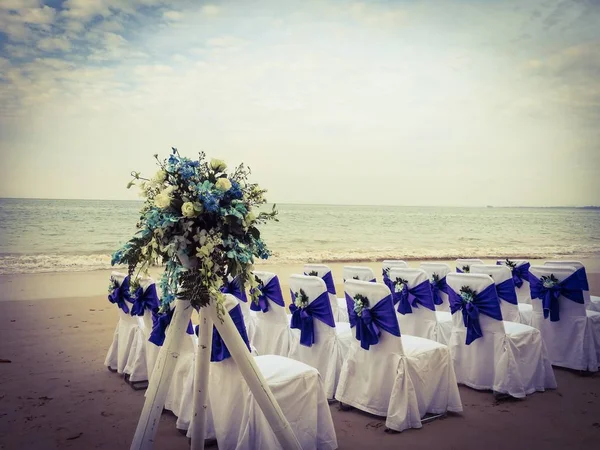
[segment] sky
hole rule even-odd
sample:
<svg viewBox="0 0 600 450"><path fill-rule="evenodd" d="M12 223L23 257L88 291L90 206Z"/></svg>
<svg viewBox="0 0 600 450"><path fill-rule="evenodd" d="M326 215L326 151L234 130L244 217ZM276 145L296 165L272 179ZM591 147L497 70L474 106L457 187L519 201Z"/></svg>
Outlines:
<svg viewBox="0 0 600 450"><path fill-rule="evenodd" d="M492 206L600 205L600 0L560 1L495 0L381 1L224 1L220 2L137 0L0 0L0 197L136 199L138 193L125 189L132 169L153 175L155 152L166 158L172 146L191 158L201 151L234 165L243 162L252 168L252 180L269 189L269 201L288 203Z"/></svg>

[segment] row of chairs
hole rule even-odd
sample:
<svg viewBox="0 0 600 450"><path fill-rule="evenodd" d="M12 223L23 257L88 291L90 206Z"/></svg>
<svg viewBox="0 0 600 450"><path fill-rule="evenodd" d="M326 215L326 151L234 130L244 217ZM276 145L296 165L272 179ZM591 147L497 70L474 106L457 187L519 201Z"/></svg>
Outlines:
<svg viewBox="0 0 600 450"><path fill-rule="evenodd" d="M229 288L238 296L232 304L239 308L250 335L249 339L261 355L277 354L303 361L316 368L322 377L327 398L335 397L345 403L375 414L387 416L387 427L398 430L420 425L420 419L427 412L462 411L458 392L455 381L480 389L491 389L518 397L540 389L556 387L539 331L517 322L532 321L537 315L523 294L517 303L505 287L515 280L515 267L485 266L478 260L458 260L456 270L472 273L468 275L451 274L448 266L435 263L424 263L421 269L411 269L402 261L385 261L383 266L384 284L372 283L375 277L369 268L345 267L344 272L346 297L341 299L336 298L331 271L324 265L306 265L305 271L309 276L291 276L292 300L301 305L303 300L297 296L303 290L308 311L315 305L330 304L331 318L313 320L312 345L303 344L302 334L307 334L300 323L296 323L297 329L290 329L288 322L294 318L285 313L282 293L276 275L257 271L263 296L260 306L250 305L244 301L242 289ZM515 318L516 322L494 320L481 313L479 323L482 336L466 345L469 330L460 319L460 314L450 315L451 298L465 286L471 286L473 292L482 292L493 286L498 316ZM405 314L395 312L398 333L390 320L392 333L380 326L376 345L368 345L356 339L347 322L338 320L348 317L354 328L365 325L363 319L358 320L354 309L356 297L369 299L369 311L383 310L396 303ZM192 391L194 342L191 338L188 363L178 364L167 406L178 415L178 427L187 429L184 417L191 417L191 402L184 391ZM423 371L438 374L438 379L423 379ZM332 428L323 427L322 436L331 436ZM505 348L504 354L498 354L495 348ZM550 271L560 275L560 267ZM570 265L566 271L577 272ZM519 261L517 266L522 267L526 263Z"/></svg>

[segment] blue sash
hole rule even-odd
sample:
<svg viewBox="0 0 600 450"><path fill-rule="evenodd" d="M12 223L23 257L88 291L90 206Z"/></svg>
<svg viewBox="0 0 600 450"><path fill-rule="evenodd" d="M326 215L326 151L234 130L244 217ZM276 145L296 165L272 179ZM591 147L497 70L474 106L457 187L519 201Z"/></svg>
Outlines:
<svg viewBox="0 0 600 450"><path fill-rule="evenodd" d="M213 325L212 335L211 356L211 362L219 362L232 357L220 334L215 326ZM228 312L232 319L248 350L251 351L251 350L242 312L241 310L241 306L238 304ZM194 329L197 336L199 332L198 324Z"/></svg>
<svg viewBox="0 0 600 450"><path fill-rule="evenodd" d="M514 305L518 305L518 301L516 293L515 286L513 279L509 278L501 283L495 285L497 294L500 299L505 301Z"/></svg>
<svg viewBox="0 0 600 450"><path fill-rule="evenodd" d="M436 305L440 305L444 302L439 293L440 291L447 294L447 290L448 288L447 284L446 277L442 277L437 283L431 280L431 286L434 304Z"/></svg>
<svg viewBox="0 0 600 450"><path fill-rule="evenodd" d="M279 280L277 276L274 276L269 282L260 289L261 293L258 298L258 304L252 301L249 308L253 311L258 311L267 312L269 309L268 300L272 301L278 305L284 308L285 303L283 298Z"/></svg>
<svg viewBox="0 0 600 450"><path fill-rule="evenodd" d="M232 295L242 302L247 302L247 297L245 291L241 286L239 281L237 277L230 282L229 281L222 286L220 290L224 293L228 293Z"/></svg>
<svg viewBox="0 0 600 450"><path fill-rule="evenodd" d="M429 280L427 280L414 287L409 289L405 283L401 292L392 292L394 304L398 304L398 312L403 315L412 313L412 308L418 308L418 304L419 304L435 312L435 306L431 286Z"/></svg>
<svg viewBox="0 0 600 450"><path fill-rule="evenodd" d="M156 287L154 283L150 284L145 291L141 286L136 290L135 295L133 301L133 305L131 309L131 316L143 316L146 309L153 311L159 308L160 302L156 291Z"/></svg>
<svg viewBox="0 0 600 450"><path fill-rule="evenodd" d="M584 284L581 279L581 274L575 272L564 280L549 288L544 287L543 282L530 272L529 278L531 295L532 299L538 298L542 300L544 318L550 317L550 321L554 322L560 320L559 303L558 299L561 295L570 300L580 304L584 304L583 288Z"/></svg>
<svg viewBox="0 0 600 450"><path fill-rule="evenodd" d="M516 287L520 289L522 286L524 281L529 281L529 273L530 263L526 263L511 269L512 277L514 283ZM497 261L496 265L503 265L503 262Z"/></svg>
<svg viewBox="0 0 600 450"><path fill-rule="evenodd" d="M361 347L366 350L369 350L370 346L378 344L382 329L395 336L400 336L400 330L391 295L386 297L377 303L374 307L362 309L361 316L358 316L354 310L354 300L346 292L345 295L351 328L356 326L356 331L355 338L361 342Z"/></svg>
<svg viewBox="0 0 600 450"><path fill-rule="evenodd" d="M124 313L129 314L130 311L127 302L131 302L130 293L130 277L126 276L123 280L108 296L108 300L112 303L117 305Z"/></svg>
<svg viewBox="0 0 600 450"><path fill-rule="evenodd" d="M331 271L329 271L324 275L320 278L324 281L327 288L327 292L334 295L336 294L336 291ZM303 274L308 275L306 272Z"/></svg>
<svg viewBox="0 0 600 450"><path fill-rule="evenodd" d="M153 326L152 330L150 334L149 341L153 343L158 346L162 346L166 337L166 329L170 324L173 317L174 312L175 308L170 308L166 313L159 314L153 311ZM186 329L187 334L194 334L191 319L188 324L187 331Z"/></svg>
<svg viewBox="0 0 600 450"><path fill-rule="evenodd" d="M292 314L290 328L300 329L300 344L305 346L310 347L315 343L313 319L317 319L331 327L335 327L335 323L329 297L329 293L326 290L307 306L303 308L299 308L293 303L288 307ZM294 295L292 292L292 300L294 300Z"/></svg>

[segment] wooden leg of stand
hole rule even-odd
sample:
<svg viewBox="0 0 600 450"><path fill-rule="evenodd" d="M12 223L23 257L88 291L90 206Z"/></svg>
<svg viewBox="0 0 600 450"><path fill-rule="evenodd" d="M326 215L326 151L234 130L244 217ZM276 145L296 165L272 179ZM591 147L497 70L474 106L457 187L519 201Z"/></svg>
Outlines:
<svg viewBox="0 0 600 450"><path fill-rule="evenodd" d="M190 424L191 428L191 450L203 450L206 437L208 401L209 375L212 343L212 338L213 322L207 311L207 307L200 308L199 341L195 361L194 373L193 406L192 422Z"/></svg>
<svg viewBox="0 0 600 450"><path fill-rule="evenodd" d="M173 318L168 328L165 341L159 352L157 360L146 395L145 401L130 449L135 450L147 450L152 449L160 418L165 402L171 378L176 364L183 339L188 338L186 331L193 309L189 301L176 299Z"/></svg>
<svg viewBox="0 0 600 450"><path fill-rule="evenodd" d="M206 308L235 362L272 429L283 449L290 450L301 450L301 446L277 402L251 354L242 339L229 314L224 314L222 318L218 318L216 306L213 300Z"/></svg>

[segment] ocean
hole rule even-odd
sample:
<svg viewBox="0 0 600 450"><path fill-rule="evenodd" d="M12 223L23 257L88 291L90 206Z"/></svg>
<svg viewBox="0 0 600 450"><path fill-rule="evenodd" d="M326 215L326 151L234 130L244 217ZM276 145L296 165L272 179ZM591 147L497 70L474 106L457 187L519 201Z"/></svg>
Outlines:
<svg viewBox="0 0 600 450"><path fill-rule="evenodd" d="M266 224L262 229L262 234L273 254L268 262L280 263L372 261L386 259L411 259L424 260L466 257L494 258L498 257L543 258L566 257L587 258L600 256L600 210L575 208L479 208L443 207L354 206L280 204L279 208L279 222ZM110 255L134 233L141 201L0 199L0 274L97 270L110 268Z"/></svg>

